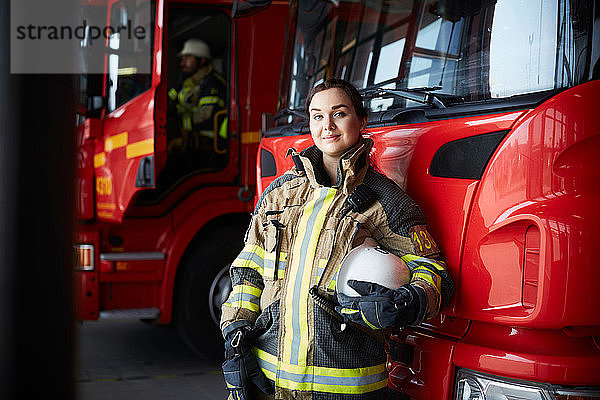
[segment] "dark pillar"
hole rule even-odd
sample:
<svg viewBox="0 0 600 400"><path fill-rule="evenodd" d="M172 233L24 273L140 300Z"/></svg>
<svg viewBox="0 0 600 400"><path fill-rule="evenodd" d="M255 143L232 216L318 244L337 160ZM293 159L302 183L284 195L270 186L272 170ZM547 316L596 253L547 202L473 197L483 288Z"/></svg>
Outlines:
<svg viewBox="0 0 600 400"><path fill-rule="evenodd" d="M75 116L72 76L40 75L10 75L10 40L8 32L10 25L9 1L2 1L0 7L0 24L3 34L0 39L0 303L0 399L31 399L56 398L69 400L74 398L73 374L74 350L71 289L73 213L74 139Z"/></svg>

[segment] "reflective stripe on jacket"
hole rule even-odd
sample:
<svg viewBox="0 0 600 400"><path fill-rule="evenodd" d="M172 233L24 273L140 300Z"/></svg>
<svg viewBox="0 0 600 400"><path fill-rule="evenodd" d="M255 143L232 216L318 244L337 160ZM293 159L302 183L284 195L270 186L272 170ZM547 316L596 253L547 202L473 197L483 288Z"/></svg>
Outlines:
<svg viewBox="0 0 600 400"><path fill-rule="evenodd" d="M326 185L328 180L321 164L322 153L314 146L299 154L291 153L300 164L274 181L265 191L259 200L245 239L245 246L231 266L233 292L222 307L221 329L230 323L242 319L250 321L261 334L255 341L255 352L264 374L276 384L276 398L318 399L334 392L339 399L358 394L363 398L381 398L387 384L386 357L382 332L379 339L352 325L342 328L340 322L314 302L308 290L316 284L324 295L333 298L337 272L343 258L352 247L369 235L381 245L405 259L412 271L411 283L424 288L428 298L427 316L432 318L437 313L448 295L446 288L452 286L442 261L436 261L439 250L426 230L424 217L417 205L392 181L376 172L369 166L368 155L373 142L369 139L364 139L342 156L338 169L338 181L332 186ZM350 211L341 218L342 211L347 207L347 198L360 183L369 186L377 196L377 201L361 213ZM418 239L428 243L419 247Z"/></svg>
<svg viewBox="0 0 600 400"><path fill-rule="evenodd" d="M213 118L214 114L225 107L225 94L226 82L210 65L200 69L193 75L184 81L179 91L173 88L168 91L169 98L175 105L177 112L181 119L181 127L187 132L196 131L202 135L210 138L214 137L215 128ZM227 122L225 118L217 128L217 134L225 140L227 137Z"/></svg>

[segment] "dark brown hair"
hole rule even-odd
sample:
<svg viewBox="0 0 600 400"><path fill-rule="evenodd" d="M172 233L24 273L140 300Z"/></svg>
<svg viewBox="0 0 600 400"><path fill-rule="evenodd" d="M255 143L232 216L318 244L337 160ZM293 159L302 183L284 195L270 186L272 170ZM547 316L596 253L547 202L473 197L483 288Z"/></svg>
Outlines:
<svg viewBox="0 0 600 400"><path fill-rule="evenodd" d="M313 87L308 96L305 105L306 114L310 115L309 107L315 94L328 89L337 88L341 89L347 94L351 101L356 113L359 118L367 118L368 112L363 103L363 98L356 88L349 82L345 80L336 78L330 78L325 81Z"/></svg>

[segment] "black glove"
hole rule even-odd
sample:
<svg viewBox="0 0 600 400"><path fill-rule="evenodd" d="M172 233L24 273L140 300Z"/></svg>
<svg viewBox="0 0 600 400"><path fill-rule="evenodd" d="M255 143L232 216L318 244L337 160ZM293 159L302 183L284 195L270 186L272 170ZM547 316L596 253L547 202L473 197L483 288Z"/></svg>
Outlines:
<svg viewBox="0 0 600 400"><path fill-rule="evenodd" d="M362 296L354 297L338 293L338 299L341 305L336 307L336 311L342 315L345 320L363 325L373 329L384 329L393 327L398 328L409 325L417 325L423 320L426 309L426 299L424 289L407 283L394 291L378 284L363 281L349 280L347 284Z"/></svg>
<svg viewBox="0 0 600 400"><path fill-rule="evenodd" d="M250 399L249 394L249 385L253 384L265 393L269 394L273 393L273 386L267 379L259 367L255 356L251 350L251 346L246 339L251 333L252 328L248 325L244 325L224 333L226 337L225 348L225 360L222 367L227 387L234 399L245 400Z"/></svg>

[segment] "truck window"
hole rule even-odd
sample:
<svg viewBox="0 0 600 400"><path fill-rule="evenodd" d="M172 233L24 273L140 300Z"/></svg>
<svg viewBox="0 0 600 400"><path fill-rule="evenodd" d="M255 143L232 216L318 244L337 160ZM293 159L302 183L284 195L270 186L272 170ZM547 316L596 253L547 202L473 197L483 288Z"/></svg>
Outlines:
<svg viewBox="0 0 600 400"><path fill-rule="evenodd" d="M152 50L154 17L154 2L139 0L123 0L114 4L110 12L110 25L116 31L108 36L108 54L107 101L107 112L111 112L135 97L149 89L151 85ZM116 32L117 27L129 27L129 29ZM122 40L123 33L129 35L128 40Z"/></svg>
<svg viewBox="0 0 600 400"><path fill-rule="evenodd" d="M229 157L228 111L230 39L230 19L224 12L216 8L176 6L169 8L167 31L168 42L166 47L167 79L167 157L164 169L160 172L157 183L159 192L166 190L184 179L201 173L219 171L227 166ZM192 70L182 64L184 51L195 59ZM210 58L199 57L206 51ZM196 46L189 46L190 41L196 42ZM198 41L203 45L198 48Z"/></svg>
<svg viewBox="0 0 600 400"><path fill-rule="evenodd" d="M297 27L291 62L291 75L282 93L281 108L302 110L306 96L311 87L328 77L334 76L350 80L357 88L426 89L463 103L508 98L512 96L570 87L590 79L590 50L592 15L586 1L559 1L523 2L518 0L476 1L415 0L373 1L359 2L342 0L336 5L326 1L300 2L296 18ZM375 98L369 102L372 111L383 111L393 108L423 106L415 101L390 96ZM524 42L527 46L513 46Z"/></svg>

